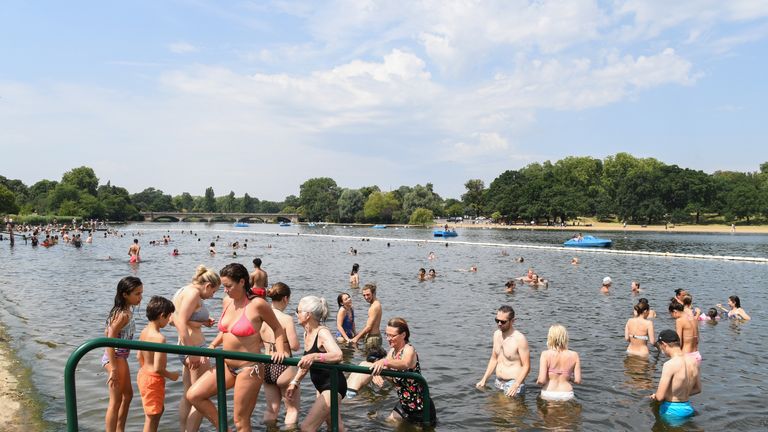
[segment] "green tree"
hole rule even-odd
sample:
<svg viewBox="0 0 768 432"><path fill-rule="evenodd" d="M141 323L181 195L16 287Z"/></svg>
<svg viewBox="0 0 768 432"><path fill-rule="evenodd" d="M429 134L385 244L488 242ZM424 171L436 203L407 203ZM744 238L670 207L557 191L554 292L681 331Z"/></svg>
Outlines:
<svg viewBox="0 0 768 432"><path fill-rule="evenodd" d="M393 192L386 193L378 192L372 192L364 206L364 214L366 219L371 222L390 223L399 216L401 205Z"/></svg>
<svg viewBox="0 0 768 432"><path fill-rule="evenodd" d="M248 193L245 193L241 201L240 211L244 213L256 213L259 205L259 199L251 197Z"/></svg>
<svg viewBox="0 0 768 432"><path fill-rule="evenodd" d="M230 191L230 193L222 197L217 198L217 207L219 212L226 213L232 213L236 211L237 207L237 202L234 191Z"/></svg>
<svg viewBox="0 0 768 432"><path fill-rule="evenodd" d="M340 222L360 222L359 217L364 208L365 203L365 199L363 195L359 190L353 189L344 189L340 196L338 201L339 217Z"/></svg>
<svg viewBox="0 0 768 432"><path fill-rule="evenodd" d="M94 196L96 195L99 182L99 180L92 169L88 167L83 166L71 170L64 173L61 182L63 184L68 184L73 186L78 190L82 192L86 192Z"/></svg>
<svg viewBox="0 0 768 432"><path fill-rule="evenodd" d="M150 211L154 212L161 211L175 211L176 209L173 202L173 198L169 195L163 193L163 191L150 187L138 193L132 195L131 198L132 203L141 211Z"/></svg>
<svg viewBox="0 0 768 432"><path fill-rule="evenodd" d="M367 200L371 193L376 192L381 192L381 190L378 186L374 185L370 186L365 186L360 188L359 190L363 196L364 200Z"/></svg>
<svg viewBox="0 0 768 432"><path fill-rule="evenodd" d="M15 179L12 180L0 175L0 185L4 186L14 194L17 204L21 204L23 202L27 200L28 194L28 188L21 180Z"/></svg>
<svg viewBox="0 0 768 432"><path fill-rule="evenodd" d="M442 200L432 189L432 184L428 183L426 186L418 185L414 186L409 192L404 195L403 200L403 210L406 216L410 216L418 208L423 208L431 210L433 214L442 214Z"/></svg>
<svg viewBox="0 0 768 432"><path fill-rule="evenodd" d="M427 226L431 225L434 221L434 216L433 212L429 209L423 208L418 208L413 211L409 220L409 224L414 225L420 225Z"/></svg>
<svg viewBox="0 0 768 432"><path fill-rule="evenodd" d="M173 204L177 211L182 211L187 212L193 210L194 206L194 199L189 192L183 192L182 194L177 196L173 198Z"/></svg>
<svg viewBox="0 0 768 432"><path fill-rule="evenodd" d="M16 198L13 192L4 185L0 184L0 214L14 214L18 213L19 207L16 202ZM2 227L3 229L6 227Z"/></svg>
<svg viewBox="0 0 768 432"><path fill-rule="evenodd" d="M297 208L302 205L301 204L300 198L294 195L287 195L284 201L285 206L291 206L295 208Z"/></svg>
<svg viewBox="0 0 768 432"><path fill-rule="evenodd" d="M461 198L466 207L471 209L474 215L478 217L483 210L483 199L485 188L484 182L479 179L470 179L464 185L467 191Z"/></svg>
<svg viewBox="0 0 768 432"><path fill-rule="evenodd" d="M341 194L341 190L333 179L325 177L323 178L313 178L306 181L300 186L300 193L299 197L301 205L305 210L307 218L312 221L338 221L339 216L338 207L338 201Z"/></svg>
<svg viewBox="0 0 768 432"><path fill-rule="evenodd" d="M205 192L202 202L202 206L201 210L207 212L216 212L217 210L216 205L216 201L214 191L212 187L208 187Z"/></svg>

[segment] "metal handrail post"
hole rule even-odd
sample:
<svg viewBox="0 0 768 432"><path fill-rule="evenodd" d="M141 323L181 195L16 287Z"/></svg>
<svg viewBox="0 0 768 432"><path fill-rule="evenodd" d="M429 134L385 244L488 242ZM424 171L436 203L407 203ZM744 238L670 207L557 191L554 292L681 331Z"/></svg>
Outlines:
<svg viewBox="0 0 768 432"><path fill-rule="evenodd" d="M218 407L217 407L219 424L218 428L219 432L228 432L228 422L226 404L226 390L227 392L225 373L225 357L217 354L216 360L217 397Z"/></svg>

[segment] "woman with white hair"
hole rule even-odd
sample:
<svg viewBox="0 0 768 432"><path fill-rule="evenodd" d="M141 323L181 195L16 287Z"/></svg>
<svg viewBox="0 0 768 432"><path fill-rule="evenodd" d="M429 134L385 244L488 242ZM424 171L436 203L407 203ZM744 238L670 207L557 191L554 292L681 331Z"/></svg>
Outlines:
<svg viewBox="0 0 768 432"><path fill-rule="evenodd" d="M309 369L315 361L326 363L340 363L342 359L342 352L330 330L323 325L328 315L328 308L326 299L314 296L307 296L300 300L296 311L298 322L305 329L304 342L305 351L303 356L299 361L297 374L288 386L287 397L291 398L293 394L299 387L301 381L309 370L311 380L317 391L317 398L301 425L301 431L316 431L325 420L328 424L329 430L331 422L330 415L331 397L336 397L340 405L341 399L345 396L347 389L346 379L340 370L333 371L325 369ZM338 392L335 396L331 394L331 373L338 374ZM340 431L344 431L340 411L338 421Z"/></svg>
<svg viewBox="0 0 768 432"><path fill-rule="evenodd" d="M552 401L566 401L574 398L572 383L581 384L581 372L579 354L568 349L568 337L567 330L562 325L556 324L549 328L547 343L548 350L541 353L539 373L537 383L542 386L541 399Z"/></svg>

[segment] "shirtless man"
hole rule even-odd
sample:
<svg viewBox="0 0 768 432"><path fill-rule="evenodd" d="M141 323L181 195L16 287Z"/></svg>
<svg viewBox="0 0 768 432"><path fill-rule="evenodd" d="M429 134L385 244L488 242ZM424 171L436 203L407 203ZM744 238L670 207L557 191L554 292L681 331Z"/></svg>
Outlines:
<svg viewBox="0 0 768 432"><path fill-rule="evenodd" d="M518 280L524 283L529 283L533 280L534 270L533 268L529 268L526 275L516 278Z"/></svg>
<svg viewBox="0 0 768 432"><path fill-rule="evenodd" d="M606 276L602 281L602 285L600 289L601 293L602 293L606 294L610 292L610 288L612 284L612 279L608 276Z"/></svg>
<svg viewBox="0 0 768 432"><path fill-rule="evenodd" d="M660 402L659 413L662 418L674 426L678 425L695 413L689 401L689 396L701 393L701 385L698 362L683 353L680 346L680 338L674 330L665 330L659 333L658 339L660 349L671 359L664 363L657 391L649 397Z"/></svg>
<svg viewBox="0 0 768 432"><path fill-rule="evenodd" d="M133 244L129 247L128 254L130 258L129 257L129 262L132 263L138 263L140 260L140 251L141 247L140 247L138 239L134 239Z"/></svg>
<svg viewBox="0 0 768 432"><path fill-rule="evenodd" d="M253 262L255 269L250 273L251 291L254 294L260 297L266 297L266 288L268 285L268 277L267 272L261 269L262 260L259 258L254 258L252 262Z"/></svg>
<svg viewBox="0 0 768 432"><path fill-rule="evenodd" d="M672 316L675 320L676 331L681 342L682 353L689 357L694 359L699 365L702 359L698 349L699 337L698 326L698 322L695 320L684 311L684 306L682 303L672 302L669 306L669 310Z"/></svg>
<svg viewBox="0 0 768 432"><path fill-rule="evenodd" d="M364 337L365 346L364 348L367 356L375 356L379 358L387 354L382 350L382 339L380 331L380 324L382 316L382 307L380 302L376 297L376 285L370 283L363 286L362 293L364 298L370 305L368 312L368 317L365 327L361 330L349 341L354 344L358 343L360 339Z"/></svg>
<svg viewBox="0 0 768 432"><path fill-rule="evenodd" d="M498 328L493 335L493 349L484 375L475 386L480 389L485 387L487 379L495 372L496 378L494 386L509 397L523 395L525 390L524 381L530 371L530 354L527 339L522 333L514 329L513 325L515 313L512 307L507 305L502 305L497 311L495 321Z"/></svg>

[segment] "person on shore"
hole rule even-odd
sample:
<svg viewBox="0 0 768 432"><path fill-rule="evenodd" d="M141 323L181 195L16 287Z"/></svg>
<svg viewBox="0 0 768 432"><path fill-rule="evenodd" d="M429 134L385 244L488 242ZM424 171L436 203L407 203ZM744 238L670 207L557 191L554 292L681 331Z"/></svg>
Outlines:
<svg viewBox="0 0 768 432"><path fill-rule="evenodd" d="M331 371L326 369L309 369L315 361L326 363L340 363L343 355L330 330L321 324L327 319L328 309L325 299L314 296L301 298L296 313L299 324L305 329L304 342L305 352L298 364L298 370L294 378L290 382L287 392L289 399L297 391L304 376L309 372L311 380L317 391L317 397L307 416L301 424L301 431L316 431L325 420L330 430L331 422L330 413L331 397L335 397L340 402L345 397L347 390L347 382L342 370ZM338 380L338 394L332 395L331 391L331 373L337 374ZM338 415L339 430L344 431L340 409Z"/></svg>
<svg viewBox="0 0 768 432"><path fill-rule="evenodd" d="M354 263L352 267L352 268L349 279L350 288L356 289L359 288L359 282L360 284L359 276L358 271L359 273L359 265L358 263Z"/></svg>
<svg viewBox="0 0 768 432"><path fill-rule="evenodd" d="M660 332L658 338L660 350L666 354L670 359L664 363L660 380L656 392L650 396L651 400L660 401L659 411L660 417L674 427L683 423L686 419L695 413L689 399L691 395L695 395L701 392L701 384L699 370L699 363L690 357L683 354L681 347L681 341L676 331L672 330L665 330Z"/></svg>
<svg viewBox="0 0 768 432"><path fill-rule="evenodd" d="M377 285L370 283L364 286L362 291L364 299L370 304L368 312L368 316L365 327L358 332L350 341L353 344L357 344L360 339L364 338L364 349L368 357L382 358L385 354L382 348L382 341L380 328L382 313L382 306L376 295Z"/></svg>
<svg viewBox="0 0 768 432"><path fill-rule="evenodd" d="M202 326L211 327L214 323L203 300L212 298L221 286L221 279L215 271L207 268L203 265L199 265L196 269L191 283L178 289L172 298L175 310L172 318L172 322L178 333L178 345L202 347L207 346L202 330ZM206 372L211 369L211 365L207 357L178 355L182 368L182 380L185 394L190 387ZM180 400L179 413L180 430L185 430L189 432L196 432L199 428L202 421L202 414L193 408L189 401L183 395Z"/></svg>
<svg viewBox="0 0 768 432"><path fill-rule="evenodd" d="M507 305L502 305L497 311L495 321L498 329L493 333L492 341L493 345L491 355L486 370L480 381L475 384L478 389L484 388L489 377L495 373L496 379L494 386L509 397L525 395L525 380L530 371L530 352L526 337L513 327L515 315L514 309Z"/></svg>
<svg viewBox="0 0 768 432"><path fill-rule="evenodd" d="M286 396L291 379L296 373L296 367L282 364L265 364L264 388L266 403L266 408L263 418L263 423L276 427L277 419L280 409L281 401L285 399L286 412L284 421L286 428L295 427L298 421L298 414L300 403L300 393L298 388L290 398ZM300 348L299 341L296 331L293 314L286 314L285 310L290 300L291 291L288 285L278 282L269 289L266 295L270 298L273 311L286 335L284 350L291 355ZM267 355L275 351L275 335L270 327L262 325L260 331Z"/></svg>
<svg viewBox="0 0 768 432"><path fill-rule="evenodd" d="M275 351L271 354L272 362L280 364L285 356L285 333L269 304L261 297L251 297L249 272L245 267L237 262L224 267L219 273L227 296L223 301L223 308L218 325L219 333L210 345L213 349L221 343L226 351L261 353L263 344L259 330L264 323L273 329L275 336ZM227 389L234 387L234 421L238 431L251 431L250 419L263 381L265 368L257 362L229 359L225 360L225 385ZM216 427L218 427L218 415L216 406L209 399L217 393L217 378L214 370L208 370L187 392L187 398L198 411Z"/></svg>
<svg viewBox="0 0 768 432"><path fill-rule="evenodd" d="M539 371L537 383L542 386L541 393L541 398L550 401L566 401L574 398L572 383L581 384L581 374L580 359L578 353L568 349L568 333L564 326L557 324L550 327L548 332L547 343L548 350L541 353Z"/></svg>
<svg viewBox="0 0 768 432"><path fill-rule="evenodd" d="M624 338L629 344L626 351L631 355L643 357L648 357L650 353L648 347L648 343L655 346L653 322L648 319L650 309L648 303L639 302L634 306L635 317L628 319L625 328L625 333Z"/></svg>
<svg viewBox="0 0 768 432"><path fill-rule="evenodd" d="M165 352L137 351L137 357L140 367L137 376L137 386L140 393L145 416L144 432L156 432L162 415L164 411L165 389L165 379L167 378L173 381L179 380L179 372L171 372L167 370L167 356ZM153 296L148 303L146 309L147 324L140 334L139 341L165 344L167 340L160 330L168 324L175 309L174 304L168 299L158 296Z"/></svg>
<svg viewBox="0 0 768 432"><path fill-rule="evenodd" d="M250 274L251 291L255 295L264 298L266 295L266 288L268 285L268 273L261 268L262 262L261 258L254 258L253 260L254 270Z"/></svg>
<svg viewBox="0 0 768 432"><path fill-rule="evenodd" d="M101 361L108 374L109 401L105 419L105 428L107 432L120 432L125 430L128 412L133 395L129 366L127 360L130 354L130 349L107 347ZM107 318L105 333L105 337L132 340L135 332L135 322L132 308L141 303L144 288L142 282L138 277L128 276L123 278L118 282L113 306Z"/></svg>
<svg viewBox="0 0 768 432"><path fill-rule="evenodd" d="M610 290L612 283L612 279L608 276L607 276L602 280L602 284L600 289L601 293L606 294L610 292Z"/></svg>
<svg viewBox="0 0 768 432"><path fill-rule="evenodd" d="M716 306L725 312L727 312L727 316L729 319L733 319L750 320L751 318L744 310L741 306L739 296L733 295L728 298L728 303L730 310L724 308L721 303L716 305Z"/></svg>
<svg viewBox="0 0 768 432"><path fill-rule="evenodd" d="M505 283L506 291L506 293L510 294L513 293L516 287L516 283L515 280L511 279Z"/></svg>
<svg viewBox="0 0 768 432"><path fill-rule="evenodd" d="M648 319L652 319L656 318L657 314L656 314L655 310L651 309L647 298L643 297L638 299L638 304L640 303L644 303L649 306L648 307ZM637 312L636 309L633 309L633 316L637 316Z"/></svg>
<svg viewBox="0 0 768 432"><path fill-rule="evenodd" d="M426 279L426 271L424 268L420 268L417 277L419 281L425 281Z"/></svg>
<svg viewBox="0 0 768 432"><path fill-rule="evenodd" d="M140 247L138 239L134 239L132 244L129 248L128 252L129 258L129 262L132 263L139 263L140 261L140 251L141 247Z"/></svg>
<svg viewBox="0 0 768 432"><path fill-rule="evenodd" d="M695 359L697 363L701 363L702 359L698 349L699 339L699 330L696 321L684 311L684 304L672 302L669 307L669 311L675 320L675 327L681 342L681 347L682 351L685 355Z"/></svg>
<svg viewBox="0 0 768 432"><path fill-rule="evenodd" d="M369 367L372 371L372 375L355 373L350 375L348 382L348 398L354 397L360 389L372 381L380 387L384 381L380 374L382 370L387 369L405 372L413 372L421 374L421 370L418 353L410 343L410 332L407 322L400 317L389 319L385 332L390 349L386 357L375 362L361 362L361 366ZM396 422L405 421L412 424L423 424L423 418L424 400L422 396L423 387L417 380L402 378L387 378L393 380L399 400L387 419ZM430 421L431 426L436 425L436 410L431 397L429 401Z"/></svg>
<svg viewBox="0 0 768 432"><path fill-rule="evenodd" d="M355 323L354 310L352 306L352 300L350 295L346 293L338 294L337 301L339 308L336 319L337 331L337 342L350 344L355 335Z"/></svg>

